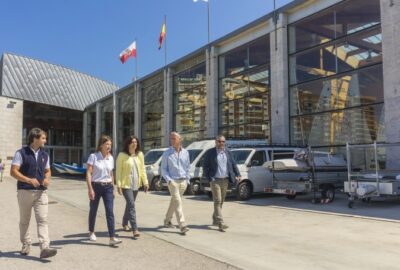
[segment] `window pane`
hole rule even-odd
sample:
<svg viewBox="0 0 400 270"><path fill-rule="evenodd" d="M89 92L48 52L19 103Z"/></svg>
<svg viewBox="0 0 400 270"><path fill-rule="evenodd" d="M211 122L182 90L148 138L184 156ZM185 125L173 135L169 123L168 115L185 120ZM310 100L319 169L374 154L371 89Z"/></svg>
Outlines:
<svg viewBox="0 0 400 270"><path fill-rule="evenodd" d="M239 124L260 122L265 121L269 121L269 96L266 94L246 98L220 104L220 125L224 126L231 125L235 125Z"/></svg>
<svg viewBox="0 0 400 270"><path fill-rule="evenodd" d="M334 13L332 9L324 12L319 13L316 15L291 25L289 28L289 52L292 53L324 43L334 39L335 37Z"/></svg>
<svg viewBox="0 0 400 270"><path fill-rule="evenodd" d="M188 69L174 76L174 93L177 93L189 90L193 88L197 88L202 87L205 89L206 81L206 69L205 62L201 64L196 66Z"/></svg>
<svg viewBox="0 0 400 270"><path fill-rule="evenodd" d="M343 72L348 71L362 67L382 62L382 42L381 29L377 27L376 29L350 37L348 37L344 40L339 42L336 47L336 53L338 60L338 72Z"/></svg>
<svg viewBox="0 0 400 270"><path fill-rule="evenodd" d="M193 89L191 89L185 92L175 95L175 112L183 112L206 106L206 92L205 83L204 86Z"/></svg>
<svg viewBox="0 0 400 270"><path fill-rule="evenodd" d="M257 40L249 45L249 62L250 60L249 68L252 68L258 66L263 65L270 61L270 40L269 35L267 36Z"/></svg>
<svg viewBox="0 0 400 270"><path fill-rule="evenodd" d="M321 145L332 145L345 144L346 142L355 143L370 143L374 141L384 141L384 115L383 104L373 105L350 109L314 115L291 118L291 142L297 144L303 144L303 137L305 144L316 146Z"/></svg>
<svg viewBox="0 0 400 270"><path fill-rule="evenodd" d="M249 89L248 85L249 81L247 75L240 75L232 78L223 78L220 82L220 101L232 100L242 98L248 94Z"/></svg>
<svg viewBox="0 0 400 270"><path fill-rule="evenodd" d="M201 109L194 110L183 113L176 114L176 131L179 132L185 133L186 132L192 132L196 130L204 130L205 128L206 109L205 108L201 108Z"/></svg>
<svg viewBox="0 0 400 270"><path fill-rule="evenodd" d="M379 24L381 20L380 17L380 5L379 0L351 0L339 5L335 8L336 14L336 24L337 37L344 36L370 27Z"/></svg>
<svg viewBox="0 0 400 270"><path fill-rule="evenodd" d="M253 72L248 75L249 85L249 95L257 94L265 92L270 89L269 88L269 70L261 69L263 70L258 70Z"/></svg>
<svg viewBox="0 0 400 270"><path fill-rule="evenodd" d="M148 87L144 88L142 88L143 97L143 101L145 104L153 102L160 99L163 99L164 85L164 81L160 81Z"/></svg>
<svg viewBox="0 0 400 270"><path fill-rule="evenodd" d="M148 104L144 106L143 107L143 118L142 125L143 131L142 136L144 140L150 138L160 137L163 136L163 119L164 115L163 106L163 100Z"/></svg>
<svg viewBox="0 0 400 270"><path fill-rule="evenodd" d="M290 83L293 84L299 83L332 75L336 74L336 63L335 50L334 45L330 45L322 47L313 49L290 57L290 61L289 65L290 69Z"/></svg>
<svg viewBox="0 0 400 270"><path fill-rule="evenodd" d="M311 113L357 106L374 103L383 102L383 76L382 65L378 65L373 67L356 72L347 74L347 75L329 80L320 80L299 85L291 88L290 103L290 107L291 115L295 115Z"/></svg>
<svg viewBox="0 0 400 270"><path fill-rule="evenodd" d="M248 48L249 47L245 46L230 52L224 55L220 56L220 66L223 70L220 70L220 76L223 77L237 73L242 71L248 68L249 67L248 52Z"/></svg>
<svg viewBox="0 0 400 270"><path fill-rule="evenodd" d="M232 126L220 128L220 134L224 135L227 138L244 138L261 139L265 139L268 144L270 141L270 123L268 122L263 122L265 123L260 123L241 125Z"/></svg>
<svg viewBox="0 0 400 270"><path fill-rule="evenodd" d="M143 140L143 148L145 152L151 149L153 149L160 148L162 144L161 143L161 138L154 138L156 139L147 140Z"/></svg>

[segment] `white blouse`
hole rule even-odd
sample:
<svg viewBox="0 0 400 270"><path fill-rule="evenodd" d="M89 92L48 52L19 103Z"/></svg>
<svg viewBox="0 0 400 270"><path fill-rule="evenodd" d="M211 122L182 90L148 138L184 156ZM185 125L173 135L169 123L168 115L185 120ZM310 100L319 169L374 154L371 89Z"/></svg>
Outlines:
<svg viewBox="0 0 400 270"><path fill-rule="evenodd" d="M87 164L92 165L93 167L92 177L91 181L94 182L111 182L112 180L112 171L114 168L114 160L111 154L104 158L101 152L96 152L91 154L88 159Z"/></svg>

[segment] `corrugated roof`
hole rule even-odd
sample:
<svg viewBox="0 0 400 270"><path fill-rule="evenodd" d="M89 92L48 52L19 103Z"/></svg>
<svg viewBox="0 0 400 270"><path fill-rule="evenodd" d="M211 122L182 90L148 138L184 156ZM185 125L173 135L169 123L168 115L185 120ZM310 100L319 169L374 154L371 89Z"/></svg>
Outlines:
<svg viewBox="0 0 400 270"><path fill-rule="evenodd" d="M119 88L118 86L96 78L64 67L25 57L7 53L4 53L0 67L0 94L4 96L62 107L79 110L84 110L86 106L112 93Z"/></svg>

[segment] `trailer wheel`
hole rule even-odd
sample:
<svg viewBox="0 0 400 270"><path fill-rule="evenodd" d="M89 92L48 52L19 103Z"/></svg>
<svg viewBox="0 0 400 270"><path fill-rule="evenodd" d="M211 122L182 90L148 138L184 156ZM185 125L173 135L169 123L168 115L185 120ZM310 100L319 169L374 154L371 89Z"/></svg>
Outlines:
<svg viewBox="0 0 400 270"><path fill-rule="evenodd" d="M322 191L321 194L322 198L324 198L328 200L328 202L333 202L335 198L335 190L333 186L324 186Z"/></svg>
<svg viewBox="0 0 400 270"><path fill-rule="evenodd" d="M292 194L294 195L286 195L286 198L290 200L291 200L295 199L297 194Z"/></svg>
<svg viewBox="0 0 400 270"><path fill-rule="evenodd" d="M247 200L251 197L252 193L252 188L249 182L245 181L244 183L242 180L238 186L237 191L237 195L236 193L237 199L242 200Z"/></svg>
<svg viewBox="0 0 400 270"><path fill-rule="evenodd" d="M353 208L354 204L353 200L352 202L351 200L349 203L348 201L348 206L349 208Z"/></svg>
<svg viewBox="0 0 400 270"><path fill-rule="evenodd" d="M161 191L162 189L162 182L160 177L155 177L152 182L153 187L155 191Z"/></svg>
<svg viewBox="0 0 400 270"><path fill-rule="evenodd" d="M190 193L192 195L199 195L201 193L200 184L200 180L198 179L196 179L190 182L189 194Z"/></svg>

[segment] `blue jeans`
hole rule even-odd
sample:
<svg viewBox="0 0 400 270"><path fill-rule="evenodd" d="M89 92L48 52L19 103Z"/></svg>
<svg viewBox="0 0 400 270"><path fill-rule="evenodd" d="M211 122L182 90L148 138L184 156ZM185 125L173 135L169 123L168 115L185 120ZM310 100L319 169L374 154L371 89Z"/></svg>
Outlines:
<svg viewBox="0 0 400 270"><path fill-rule="evenodd" d="M124 226L128 225L128 221L130 222L132 230L134 231L138 229L136 218L135 201L137 197L138 191L138 190L135 191L131 189L122 189L123 194L126 201L126 205L122 223L123 227Z"/></svg>
<svg viewBox="0 0 400 270"><path fill-rule="evenodd" d="M92 186L95 193L95 199L90 201L89 222L89 231L94 232L96 217L97 212L99 204L100 198L103 198L106 214L107 223L108 231L110 237L114 237L115 233L115 223L113 209L114 196L113 189L113 185L109 184L110 185L104 185L93 183L92 182Z"/></svg>

